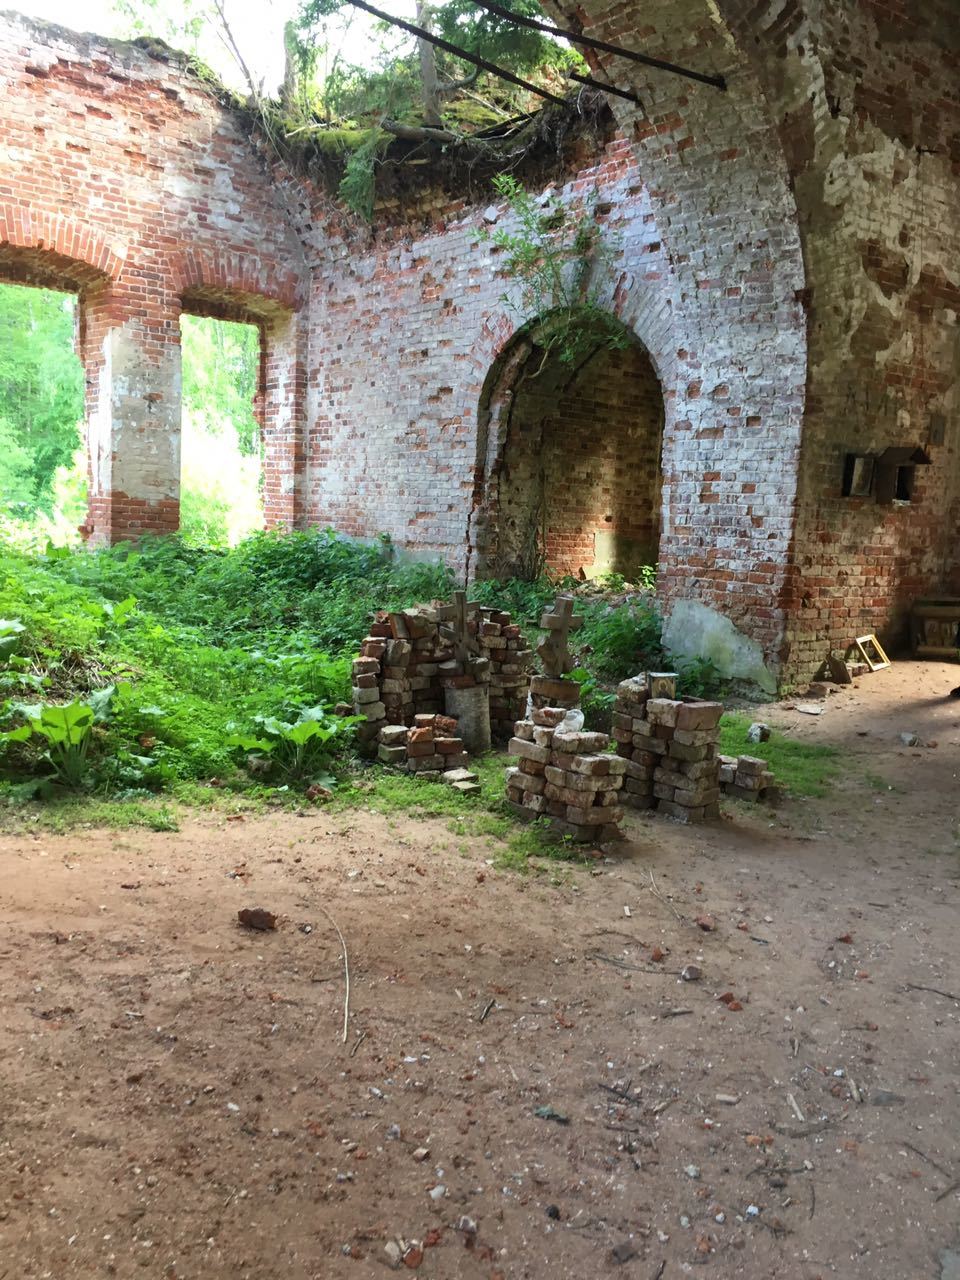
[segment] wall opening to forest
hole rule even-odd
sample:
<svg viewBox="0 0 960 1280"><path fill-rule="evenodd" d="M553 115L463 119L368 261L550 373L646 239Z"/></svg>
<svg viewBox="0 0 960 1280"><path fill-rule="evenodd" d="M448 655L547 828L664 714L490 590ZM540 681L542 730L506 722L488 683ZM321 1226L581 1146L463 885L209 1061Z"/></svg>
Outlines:
<svg viewBox="0 0 960 1280"><path fill-rule="evenodd" d="M87 455L84 438L84 370L77 352L78 299L74 292L0 282L0 527L5 538L17 545L43 550L49 541L59 546L78 543L87 512Z"/></svg>
<svg viewBox="0 0 960 1280"><path fill-rule="evenodd" d="M181 320L182 390L180 529L185 540L197 546L229 546L264 526L263 475L263 440L258 414L262 360L261 331L255 324L184 314Z"/></svg>
<svg viewBox="0 0 960 1280"><path fill-rule="evenodd" d="M543 571L589 579L614 572L636 581L643 566L656 565L659 553L664 402L660 381L647 349L625 328L610 330L598 341L579 340L572 351L545 347L535 327L520 335L501 357L487 381L481 413L488 456L478 531L478 573L533 578Z"/></svg>

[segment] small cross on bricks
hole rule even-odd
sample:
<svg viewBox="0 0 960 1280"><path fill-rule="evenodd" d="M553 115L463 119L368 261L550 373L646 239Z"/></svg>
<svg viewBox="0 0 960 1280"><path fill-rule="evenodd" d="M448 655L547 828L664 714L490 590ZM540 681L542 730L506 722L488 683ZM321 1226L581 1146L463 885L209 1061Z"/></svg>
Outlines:
<svg viewBox="0 0 960 1280"><path fill-rule="evenodd" d="M436 612L439 621L451 623L447 638L452 640L457 661L465 666L470 658L479 653L479 646L475 632L471 635L469 618L478 616L481 605L477 602L468 602L466 591L458 590L453 593L453 603L439 607Z"/></svg>
<svg viewBox="0 0 960 1280"><path fill-rule="evenodd" d="M539 625L548 632L538 644L537 651L547 675L557 679L574 671L575 663L568 646L569 633L583 626L583 616L573 614L574 601L572 596L558 595L552 609L543 613Z"/></svg>

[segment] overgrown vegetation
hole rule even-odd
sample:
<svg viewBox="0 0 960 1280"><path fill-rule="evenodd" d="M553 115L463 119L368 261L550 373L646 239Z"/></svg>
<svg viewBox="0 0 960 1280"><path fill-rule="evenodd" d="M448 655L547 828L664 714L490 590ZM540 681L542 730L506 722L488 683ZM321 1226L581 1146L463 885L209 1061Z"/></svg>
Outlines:
<svg viewBox="0 0 960 1280"><path fill-rule="evenodd" d="M375 610L448 597L456 583L441 564L402 563L385 537L371 545L314 530L287 534L259 533L231 550L194 549L173 536L91 553L52 549L40 556L7 549L0 555L0 793L14 822L62 828L78 821L175 829L180 803L202 803L236 811L322 799L337 809L355 807L443 818L453 837L484 837L500 865L524 866L530 858L578 857L580 851L539 825L518 827L503 802L503 757L493 754L478 763L483 791L476 798L371 765L355 755L352 717L333 710L349 691L349 664ZM616 681L640 670L664 666L659 621L650 592L629 592L619 578L595 585L545 579L476 583L472 596L512 612L534 641L540 614L559 589L575 591L585 623L576 635L588 725L607 724ZM797 795L822 795L839 765L833 748L798 743L778 734L759 747L747 743L748 716L727 714L722 723L722 750L764 756L781 782ZM716 692L712 673L701 666L683 676L683 691L700 695Z"/></svg>
<svg viewBox="0 0 960 1280"><path fill-rule="evenodd" d="M448 597L455 583L443 565L399 562L387 538L369 545L313 529L289 534L255 534L231 551L194 548L179 538L159 538L91 553L52 549L40 556L6 549L0 566L0 769L12 796L65 787L133 797L200 780L244 792L253 787L325 785L348 758L352 721L331 711L349 692L348 668L375 610ZM658 619L650 597L615 605L601 595L584 594L579 607L587 619L579 639L590 708L601 709L612 682L643 667L662 665ZM476 597L512 611L533 637L540 614L559 586L544 578L536 582L477 583Z"/></svg>
<svg viewBox="0 0 960 1280"><path fill-rule="evenodd" d="M83 370L75 351L76 304L72 295L50 290L0 284L0 538L24 550L40 551L51 541L58 545L78 544L87 512L87 456L80 437L84 410ZM228 546L263 525L260 438L252 405L259 380L259 336L255 326L188 316L182 317L183 410L181 496L181 533L187 542L201 546Z"/></svg>
<svg viewBox="0 0 960 1280"><path fill-rule="evenodd" d="M83 369L74 349L76 304L73 296L48 290L0 284L0 528L12 529L31 520L38 511L44 518L44 533L54 532L58 478L71 467L80 443L80 425L83 415ZM69 513L82 519L85 494L79 494Z"/></svg>

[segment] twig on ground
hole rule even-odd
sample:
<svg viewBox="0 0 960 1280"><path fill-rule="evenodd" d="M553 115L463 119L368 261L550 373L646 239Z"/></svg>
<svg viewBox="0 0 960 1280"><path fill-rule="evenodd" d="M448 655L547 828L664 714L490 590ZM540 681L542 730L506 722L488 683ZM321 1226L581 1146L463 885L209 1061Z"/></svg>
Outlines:
<svg viewBox="0 0 960 1280"><path fill-rule="evenodd" d="M602 1090L616 1098L622 1103L632 1105L642 1105L642 1099L630 1093L632 1086L632 1081L631 1081L622 1089L599 1082L598 1087Z"/></svg>
<svg viewBox="0 0 960 1280"><path fill-rule="evenodd" d="M659 1016L664 1019L688 1015L693 1013L693 1009L688 1007L681 1007L668 1010Z"/></svg>
<svg viewBox="0 0 960 1280"><path fill-rule="evenodd" d="M811 1199L809 1215L811 1220L815 1215L816 1203L815 1186L812 1181L810 1184Z"/></svg>
<svg viewBox="0 0 960 1280"><path fill-rule="evenodd" d="M495 998L491 998L486 1005L479 1017L479 1022L483 1023L495 1005Z"/></svg>
<svg viewBox="0 0 960 1280"><path fill-rule="evenodd" d="M661 1102L649 1109L649 1114L654 1115L659 1115L679 1099L676 1095Z"/></svg>
<svg viewBox="0 0 960 1280"><path fill-rule="evenodd" d="M913 990L933 993L956 1002L960 1002L960 995L929 986L909 983L904 985L906 990Z"/></svg>
<svg viewBox="0 0 960 1280"><path fill-rule="evenodd" d="M664 1273L666 1266L666 1259L662 1259L660 1263L651 1280L660 1280Z"/></svg>
<svg viewBox="0 0 960 1280"><path fill-rule="evenodd" d="M365 1030L360 1033L350 1051L350 1057L355 1056L360 1046L367 1036L367 1032Z"/></svg>
<svg viewBox="0 0 960 1280"><path fill-rule="evenodd" d="M342 1041L345 1045L348 1037L349 1021L350 979L348 952L344 937L337 922L322 903L316 903L318 909L323 913L335 930L341 944L342 952L345 986Z"/></svg>
<svg viewBox="0 0 960 1280"><path fill-rule="evenodd" d="M670 908L676 918L681 924L684 923L684 918L670 901L664 897L658 888L655 881L652 869L649 869L650 883L651 890L658 899Z"/></svg>
<svg viewBox="0 0 960 1280"><path fill-rule="evenodd" d="M801 1123L805 1123L805 1116L792 1093L787 1093L787 1100L796 1117Z"/></svg>
<svg viewBox="0 0 960 1280"><path fill-rule="evenodd" d="M956 1181L935 1197L935 1203L939 1203L960 1188L960 1181Z"/></svg>
<svg viewBox="0 0 960 1280"><path fill-rule="evenodd" d="M933 1167L945 1177L951 1179L955 1176L951 1171L946 1168L912 1143L904 1141L901 1145L911 1151Z"/></svg>

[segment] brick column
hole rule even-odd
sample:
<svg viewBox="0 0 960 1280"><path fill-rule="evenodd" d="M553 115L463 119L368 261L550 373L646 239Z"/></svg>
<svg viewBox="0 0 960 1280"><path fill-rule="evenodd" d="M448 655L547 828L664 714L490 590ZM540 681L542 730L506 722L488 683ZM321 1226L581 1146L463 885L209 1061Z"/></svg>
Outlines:
<svg viewBox="0 0 960 1280"><path fill-rule="evenodd" d="M81 293L79 347L85 370L89 492L88 532L93 544L109 544L143 535L176 531L179 523L181 374L178 301L156 297L155 287L131 274L120 283L103 284Z"/></svg>
<svg viewBox="0 0 960 1280"><path fill-rule="evenodd" d="M267 528L293 529L302 523L305 459L304 436L305 364L305 327L299 313L282 312L265 318L261 324L261 355L262 365L259 413L263 435L264 473L264 513Z"/></svg>

